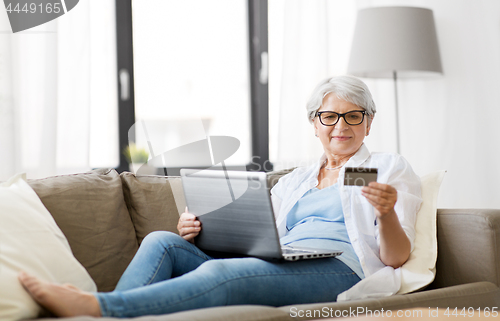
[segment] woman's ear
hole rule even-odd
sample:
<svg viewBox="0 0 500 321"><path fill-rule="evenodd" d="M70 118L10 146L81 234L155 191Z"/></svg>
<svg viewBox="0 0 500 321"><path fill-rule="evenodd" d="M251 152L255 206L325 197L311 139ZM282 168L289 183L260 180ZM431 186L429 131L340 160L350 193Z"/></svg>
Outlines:
<svg viewBox="0 0 500 321"><path fill-rule="evenodd" d="M370 131L372 122L374 118L374 116L372 115L368 115L367 120L368 120L367 123L367 129L366 136L368 136Z"/></svg>
<svg viewBox="0 0 500 321"><path fill-rule="evenodd" d="M314 131L316 137L318 137L318 126L316 121L316 117L313 121Z"/></svg>

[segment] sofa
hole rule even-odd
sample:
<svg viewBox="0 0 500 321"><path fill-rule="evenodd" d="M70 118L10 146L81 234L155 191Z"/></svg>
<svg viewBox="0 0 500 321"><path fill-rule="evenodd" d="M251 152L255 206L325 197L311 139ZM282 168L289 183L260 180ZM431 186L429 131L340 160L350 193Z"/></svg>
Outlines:
<svg viewBox="0 0 500 321"><path fill-rule="evenodd" d="M137 176L129 172L118 173L113 169L99 169L84 173L29 180L28 181L67 238L74 256L83 265L97 285L99 291L112 291L118 280L147 234L157 230L177 232L176 227L179 214L185 207L180 177L156 176ZM327 317L352 316L364 311L391 311L420 307L491 309L500 305L500 209L438 209L437 218L438 256L436 267L437 272L434 281L425 288L413 293L382 298L276 307L248 305L208 308L157 316L143 316L137 320L303 320ZM268 174L269 186L274 185L280 177L289 171L277 171ZM76 321L95 319L90 317L80 317L70 319ZM49 315L45 315L44 320L57 320Z"/></svg>

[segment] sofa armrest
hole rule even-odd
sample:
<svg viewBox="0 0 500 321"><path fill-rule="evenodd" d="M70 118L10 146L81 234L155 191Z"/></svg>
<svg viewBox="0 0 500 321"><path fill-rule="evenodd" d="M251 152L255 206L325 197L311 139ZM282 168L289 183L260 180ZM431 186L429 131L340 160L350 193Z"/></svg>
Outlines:
<svg viewBox="0 0 500 321"><path fill-rule="evenodd" d="M438 256L436 267L436 278L429 288L439 288L461 284L484 281L492 282L498 286L500 281L500 209L438 209L437 218Z"/></svg>

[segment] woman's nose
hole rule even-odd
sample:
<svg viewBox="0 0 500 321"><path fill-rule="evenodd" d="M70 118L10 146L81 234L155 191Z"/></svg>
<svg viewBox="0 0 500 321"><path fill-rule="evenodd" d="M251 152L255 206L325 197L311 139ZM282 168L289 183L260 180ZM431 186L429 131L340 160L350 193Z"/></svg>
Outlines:
<svg viewBox="0 0 500 321"><path fill-rule="evenodd" d="M336 125L335 124L335 128L340 129L344 129L349 128L349 126L346 122L344 118L345 117L340 117Z"/></svg>

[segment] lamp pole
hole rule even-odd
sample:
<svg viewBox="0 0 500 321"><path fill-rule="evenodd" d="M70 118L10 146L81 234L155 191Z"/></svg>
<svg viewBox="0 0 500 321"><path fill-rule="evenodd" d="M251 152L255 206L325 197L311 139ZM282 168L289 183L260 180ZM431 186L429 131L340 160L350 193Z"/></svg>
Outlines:
<svg viewBox="0 0 500 321"><path fill-rule="evenodd" d="M398 154L400 154L400 138L399 119L399 115L398 98L397 79L397 72L395 69L393 72L394 87L395 101L395 109L396 129L396 149Z"/></svg>

